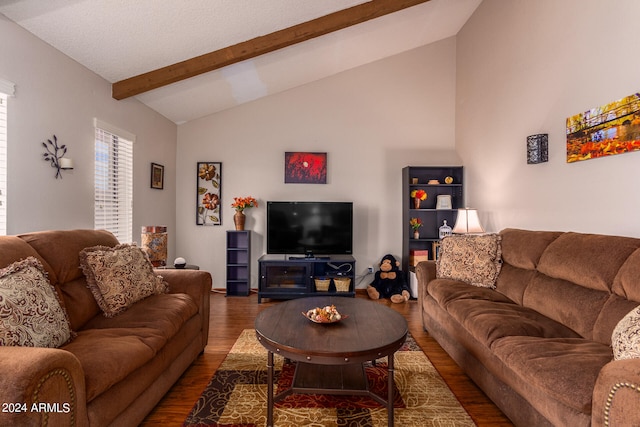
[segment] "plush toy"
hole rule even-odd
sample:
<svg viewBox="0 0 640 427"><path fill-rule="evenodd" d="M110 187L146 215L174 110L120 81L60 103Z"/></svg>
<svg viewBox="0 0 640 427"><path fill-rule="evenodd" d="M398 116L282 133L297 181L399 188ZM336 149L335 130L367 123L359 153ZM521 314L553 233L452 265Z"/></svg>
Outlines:
<svg viewBox="0 0 640 427"><path fill-rule="evenodd" d="M382 298L388 298L395 303L400 303L408 301L410 297L410 293L402 272L399 268L399 263L392 255L388 254L382 258L380 265L380 270L376 272L374 280L367 288L367 292L370 298L376 300Z"/></svg>

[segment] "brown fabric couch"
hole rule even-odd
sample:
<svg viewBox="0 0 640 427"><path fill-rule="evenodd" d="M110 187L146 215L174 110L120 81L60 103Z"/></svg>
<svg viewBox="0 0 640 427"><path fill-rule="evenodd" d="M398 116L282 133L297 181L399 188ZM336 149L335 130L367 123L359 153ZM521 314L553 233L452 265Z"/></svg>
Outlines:
<svg viewBox="0 0 640 427"><path fill-rule="evenodd" d="M517 426L565 426L640 425L640 359L613 360L611 341L612 332L620 319L640 304L640 239L589 234L504 229L501 233L502 265L495 289L476 287L454 280L436 278L436 265L432 261L420 263L416 269L424 327L477 384Z"/></svg>
<svg viewBox="0 0 640 427"><path fill-rule="evenodd" d="M211 278L208 272L191 270L164 270L160 272L169 285L169 293L151 296L136 303L124 312L112 318L107 318L102 315L79 267L79 252L84 248L99 245L114 247L119 243L110 232L90 230L36 232L17 236L0 236L0 268L30 256L41 260L49 279L61 296L69 317L72 330L78 334L71 342L59 348L0 347L0 398L5 410L0 412L0 425L31 426L137 426L206 346L208 337ZM32 411L34 402L49 404L40 411Z"/></svg>

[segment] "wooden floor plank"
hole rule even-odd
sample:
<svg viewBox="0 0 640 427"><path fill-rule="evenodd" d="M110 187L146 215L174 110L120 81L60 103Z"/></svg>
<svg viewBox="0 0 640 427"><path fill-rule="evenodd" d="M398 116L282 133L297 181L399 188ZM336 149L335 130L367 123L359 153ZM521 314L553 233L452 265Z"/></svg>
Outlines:
<svg viewBox="0 0 640 427"><path fill-rule="evenodd" d="M226 297L224 293L212 292L210 298L211 304L209 342L204 352L183 375L141 425L147 427L160 425L167 426L180 426L185 419L215 371L224 359L242 330L253 327L255 317L261 310L279 302L265 298L261 304L257 304L257 296L254 292L248 297ZM394 304L386 300L380 300L379 304L384 304L404 315L408 323L410 332L475 422L480 427L504 427L513 425L491 401L475 385L427 332L422 327L420 308L417 301L413 300L403 304ZM367 298L366 294L358 293L357 298Z"/></svg>

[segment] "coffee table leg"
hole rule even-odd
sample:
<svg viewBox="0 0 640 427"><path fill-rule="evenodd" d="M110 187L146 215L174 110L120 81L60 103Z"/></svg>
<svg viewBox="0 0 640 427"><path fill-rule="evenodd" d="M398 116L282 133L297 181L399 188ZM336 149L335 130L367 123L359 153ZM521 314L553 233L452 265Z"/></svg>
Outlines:
<svg viewBox="0 0 640 427"><path fill-rule="evenodd" d="M388 427L394 427L394 354L390 354L388 357L388 399L387 403L388 415Z"/></svg>
<svg viewBox="0 0 640 427"><path fill-rule="evenodd" d="M268 381L267 404L267 427L273 427L273 417L274 397L273 393L274 386L273 382L274 378L274 353L268 350L267 371L268 376L267 383Z"/></svg>

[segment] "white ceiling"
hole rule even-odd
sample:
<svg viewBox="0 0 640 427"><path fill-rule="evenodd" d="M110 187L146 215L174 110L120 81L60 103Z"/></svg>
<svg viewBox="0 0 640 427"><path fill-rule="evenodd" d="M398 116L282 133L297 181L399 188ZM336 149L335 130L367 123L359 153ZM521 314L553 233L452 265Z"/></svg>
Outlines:
<svg viewBox="0 0 640 427"><path fill-rule="evenodd" d="M0 13L112 83L210 52L366 2L359 0L0 0ZM179 124L221 111L258 98L279 92L455 35L483 0L432 0L423 4L214 71L138 95L137 99L171 120Z"/></svg>

